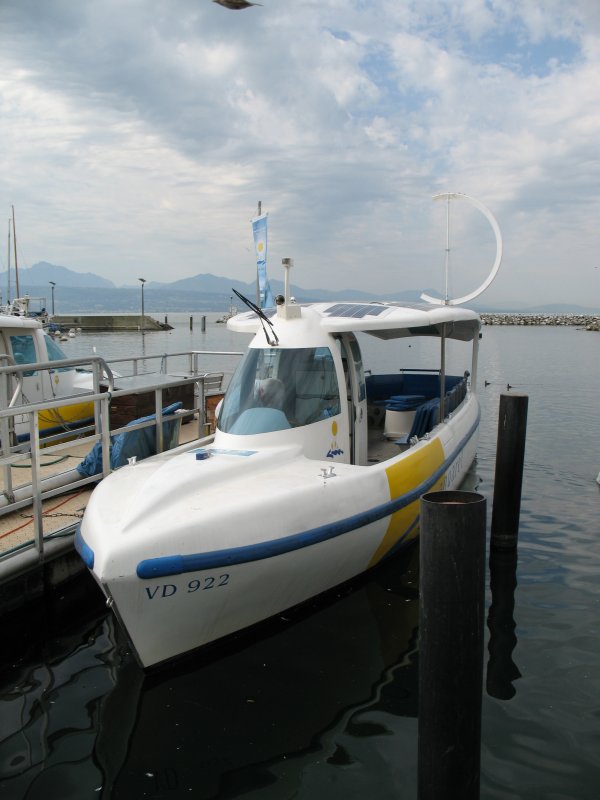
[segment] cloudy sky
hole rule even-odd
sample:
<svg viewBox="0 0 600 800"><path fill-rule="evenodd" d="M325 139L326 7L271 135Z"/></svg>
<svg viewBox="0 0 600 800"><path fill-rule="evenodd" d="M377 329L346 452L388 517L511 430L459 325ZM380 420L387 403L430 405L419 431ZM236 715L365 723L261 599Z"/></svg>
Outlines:
<svg viewBox="0 0 600 800"><path fill-rule="evenodd" d="M573 303L600 308L600 3L596 0L263 0L263 5L232 12L208 0L0 0L0 197L7 224L14 204L20 267L44 260L82 272L95 272L121 285L146 280L170 281L206 272L249 281L255 270L250 222L260 199L269 216L268 274L281 278L281 257L294 257L293 283L309 288L353 288L381 292L405 289L444 289L446 203L431 201L438 192L462 192L484 203L497 218L505 241L502 270L485 296L489 303ZM484 282L495 258L494 234L485 217L465 201L450 203L450 296L466 294ZM6 269L7 246L0 248L0 269Z"/></svg>

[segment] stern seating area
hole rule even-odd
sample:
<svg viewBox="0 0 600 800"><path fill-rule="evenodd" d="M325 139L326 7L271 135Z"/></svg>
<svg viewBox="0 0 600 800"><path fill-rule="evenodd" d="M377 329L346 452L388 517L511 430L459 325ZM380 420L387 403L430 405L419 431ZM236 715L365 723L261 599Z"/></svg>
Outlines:
<svg viewBox="0 0 600 800"><path fill-rule="evenodd" d="M385 435L400 444L406 444L414 437L421 438L438 424L440 411L440 399L439 395L440 379L438 374L408 373L396 374L368 375L366 379L368 406L385 411ZM451 414L466 397L468 373L463 376L445 376L445 415ZM409 430L399 435L394 427L410 424Z"/></svg>

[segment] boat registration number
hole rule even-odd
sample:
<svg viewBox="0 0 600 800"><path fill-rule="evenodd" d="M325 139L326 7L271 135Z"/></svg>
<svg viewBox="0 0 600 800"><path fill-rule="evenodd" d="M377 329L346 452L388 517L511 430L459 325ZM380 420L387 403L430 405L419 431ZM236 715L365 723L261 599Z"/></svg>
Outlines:
<svg viewBox="0 0 600 800"><path fill-rule="evenodd" d="M192 593L209 590L226 586L229 582L230 575L226 572L217 576L206 576L189 580L184 586L178 587L177 585L168 583L156 585L152 587L146 586L145 591L149 600L160 599L173 596L179 590L186 593Z"/></svg>

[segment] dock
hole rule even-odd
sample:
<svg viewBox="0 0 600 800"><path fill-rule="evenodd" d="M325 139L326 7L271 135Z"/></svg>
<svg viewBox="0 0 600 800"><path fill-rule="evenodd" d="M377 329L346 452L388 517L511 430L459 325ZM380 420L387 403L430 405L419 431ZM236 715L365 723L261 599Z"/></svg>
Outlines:
<svg viewBox="0 0 600 800"><path fill-rule="evenodd" d="M36 516L33 502L0 517L0 617L25 607L41 597L48 588L55 588L85 571L86 567L74 548L74 536L93 490L101 477L84 486L75 485L81 477L72 473L90 451L89 444L79 444L74 439L63 455L42 453L40 460L40 480L48 483L66 481L63 485L40 502L40 520L43 527L43 548L41 553L36 544ZM31 460L12 465L12 476L19 487L31 484L32 476ZM180 447L198 439L197 420L181 426L178 442ZM206 441L213 439L210 434Z"/></svg>
<svg viewBox="0 0 600 800"><path fill-rule="evenodd" d="M89 396L95 407L95 420L79 429L40 438L37 430L37 415L42 403L0 409L0 425L5 431L7 417L27 415L36 434L23 444L1 442L0 455L0 617L24 608L83 571L85 567L74 549L74 536L92 492L98 482L115 469L110 460L113 438L151 427L156 438L156 453L173 447L178 450L209 443L214 436L216 406L223 396L223 372L204 373L199 367L199 359L205 355L242 357L240 352L189 351L185 353L114 360L110 365L121 370L124 362L130 362L134 374L113 376L106 362L111 379L101 378ZM91 476L76 469L99 442L103 449L101 473ZM160 372L138 373L139 360L150 363L160 358ZM176 419L176 434L170 442L165 441L163 421ZM63 406L82 400L78 397L64 397L45 403L44 408ZM168 418L162 416L162 408L178 401L183 407ZM188 358L187 368L168 367L168 359ZM73 366L75 361L89 364L89 358L53 362L54 367Z"/></svg>

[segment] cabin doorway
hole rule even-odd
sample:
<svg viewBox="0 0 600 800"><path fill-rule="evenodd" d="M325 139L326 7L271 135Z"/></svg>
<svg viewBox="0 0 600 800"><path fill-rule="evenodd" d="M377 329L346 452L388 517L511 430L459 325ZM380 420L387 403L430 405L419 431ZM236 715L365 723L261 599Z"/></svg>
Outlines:
<svg viewBox="0 0 600 800"><path fill-rule="evenodd" d="M367 400L366 395L366 387L361 353L357 338L351 333L345 333L336 337L339 346L344 372L349 431L351 463L359 465L368 465Z"/></svg>

